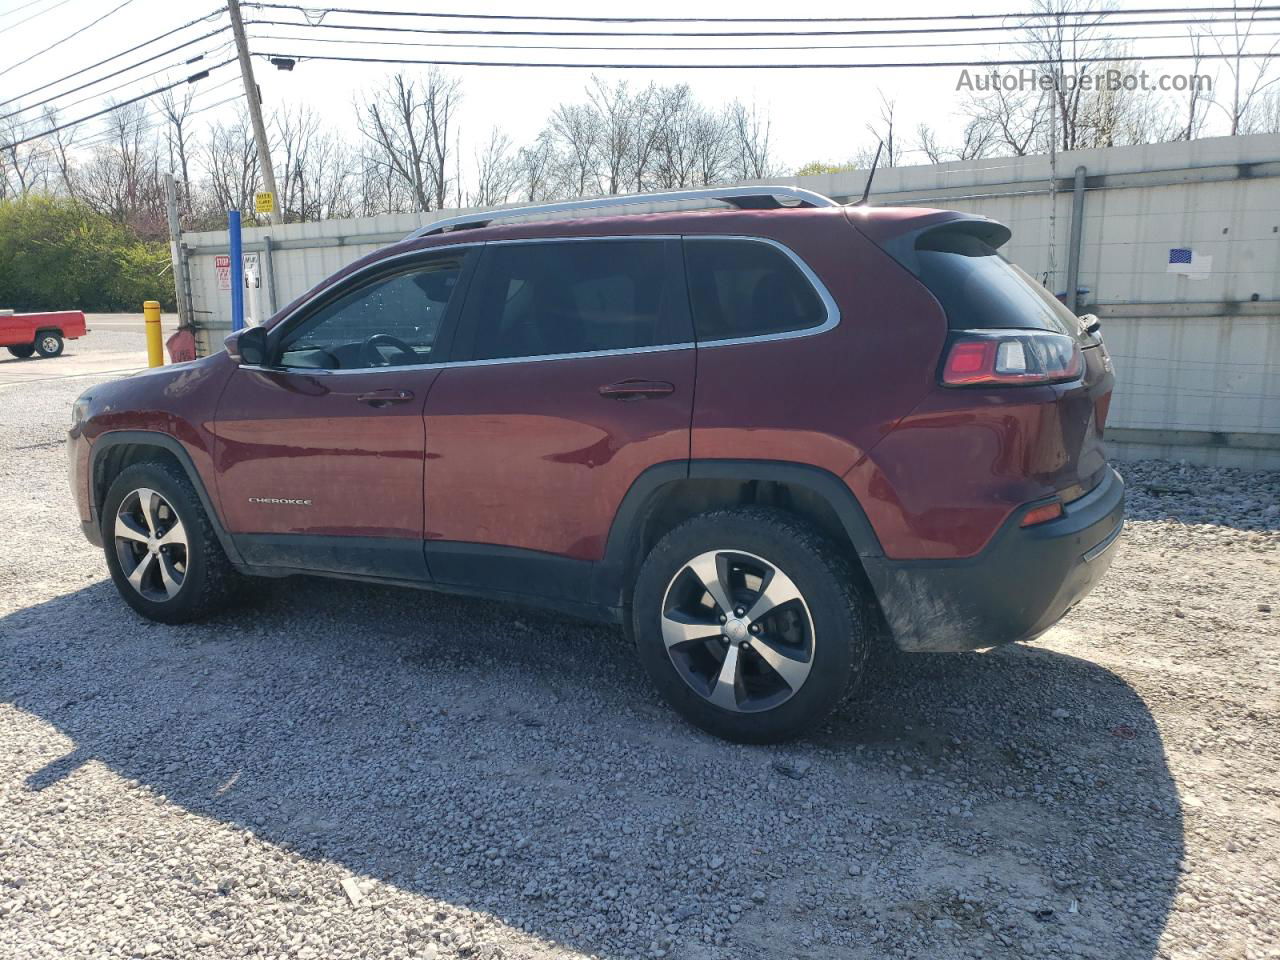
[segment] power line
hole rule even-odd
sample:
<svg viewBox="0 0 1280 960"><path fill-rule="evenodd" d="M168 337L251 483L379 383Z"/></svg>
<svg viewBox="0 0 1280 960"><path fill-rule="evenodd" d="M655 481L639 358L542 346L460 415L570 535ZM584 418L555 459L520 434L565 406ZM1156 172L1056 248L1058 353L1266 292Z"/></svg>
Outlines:
<svg viewBox="0 0 1280 960"><path fill-rule="evenodd" d="M5 27L5 30L13 30L25 24L70 2L70 0L60 0L51 6L37 12L15 23ZM24 8L20 7L19 10Z"/></svg>
<svg viewBox="0 0 1280 960"><path fill-rule="evenodd" d="M74 139L66 144L62 149L71 150L88 150L114 140L113 134L100 134L85 133L82 139ZM154 109L148 109L139 119L153 121L142 124L136 129L140 132L149 132L167 123L169 119ZM217 108L240 99L242 95L238 93L227 98L191 110L184 115L184 120ZM204 96L235 82L240 78L234 76L199 92L198 96ZM26 160L39 160L57 153L59 149L51 147L27 155Z"/></svg>
<svg viewBox="0 0 1280 960"><path fill-rule="evenodd" d="M75 38L135 1L133 0L124 0L118 5L89 23L66 36L22 60L16 62L0 71L0 77L24 65L66 42Z"/></svg>
<svg viewBox="0 0 1280 960"><path fill-rule="evenodd" d="M949 48L1014 44L1022 41L997 41L987 40L910 43L814 44L779 46L682 45L677 47L649 47L639 48L634 45L602 45L446 43L440 42L396 40L367 40L331 37L286 36L254 33L253 39L261 41L292 41L308 43L347 43L378 46L402 46L444 49L493 49L577 51L694 52L713 51L736 52L779 52L825 50ZM1186 39L1187 34L1107 36L1109 41ZM248 21L247 26L283 26L287 25L277 21ZM1278 37L1280 33L1251 33L1251 38Z"/></svg>
<svg viewBox="0 0 1280 960"><path fill-rule="evenodd" d="M76 126L104 115L112 113L138 102L163 93L182 85L196 82L224 66L237 61L233 57L196 74L112 105L89 115L52 127L37 134L0 145L0 150L7 150L25 143L41 139L61 130Z"/></svg>
<svg viewBox="0 0 1280 960"><path fill-rule="evenodd" d="M142 60L95 79L52 96L45 100L24 106L0 116L0 121L44 106L64 97L111 79L209 38L225 32L229 29L229 25L225 25L219 29L180 44ZM136 81L146 79L169 68L160 69L141 77L137 77L93 96L102 96ZM63 109L93 98L88 97L71 104L66 104L58 109ZM210 51L206 51L198 56L211 55Z"/></svg>
<svg viewBox="0 0 1280 960"><path fill-rule="evenodd" d="M1020 66L1043 66L1044 59L894 62L850 63L740 63L735 64L689 63L586 63L507 61L475 61L363 57L273 52L255 54L265 59L275 58L340 62L439 66L462 66L520 68L623 69L722 69L735 70L928 68ZM1176 54L1128 56L1122 59L1131 62L1186 60L1249 59L1268 58L1276 55L1269 53ZM1055 61L1059 63L1115 63L1116 57L1065 57Z"/></svg>
<svg viewBox="0 0 1280 960"><path fill-rule="evenodd" d="M255 8L295 10L317 23L329 14L510 21L517 20L630 24L635 23L819 23L937 21L998 19L1046 19L1098 17L1176 13L1197 13L1232 12L1234 8L1221 6L1144 8L1014 12L1010 13L849 17L624 17L472 13L385 10L362 8L309 8L294 4L272 3L245 3ZM1280 7L1260 6L1254 10L1274 10Z"/></svg>
<svg viewBox="0 0 1280 960"><path fill-rule="evenodd" d="M141 81L148 80L182 67L197 63L205 58L221 54L227 48L228 44L224 44L219 47L208 50L186 60L167 65L142 76L132 78L112 87L59 106L58 110L67 110L91 100L104 98L113 93ZM16 111L0 117L1 121L23 111ZM24 111L31 108L23 108Z"/></svg>
<svg viewBox="0 0 1280 960"><path fill-rule="evenodd" d="M7 105L43 91L138 50L190 27L210 19L221 13L221 9L215 9L211 13L174 28L88 66L79 69L65 76L0 102L0 108ZM213 36L229 28L227 24L220 29L158 54L154 58L166 55L200 40ZM56 95L61 96L76 92L84 87L113 77L138 64L134 64L129 67Z"/></svg>
<svg viewBox="0 0 1280 960"><path fill-rule="evenodd" d="M42 2L42 0L26 0L28 1L17 6L5 11L0 11L0 18L6 17L11 15L36 4L37 3Z"/></svg>
<svg viewBox="0 0 1280 960"><path fill-rule="evenodd" d="M887 29L773 31L594 31L415 27L382 26L370 24L341 24L312 21L305 23L265 20L258 23L316 29L419 33L448 36L453 35L556 37L695 38L764 37L773 38L827 36L893 36L913 34L941 34L987 32L1009 32L1029 29L1026 24L943 27L918 27ZM1243 22L1265 22L1279 17L1236 16L1215 18L1193 17L1152 20L1110 21L1107 26L1141 26L1162 27L1193 24L1210 25ZM1095 28L1099 24L1085 23L1062 24L1065 29ZM1280 6L1253 9L1280 10Z"/></svg>
<svg viewBox="0 0 1280 960"><path fill-rule="evenodd" d="M28 1L6 11L0 12L0 18L5 18L44 1L45 0L26 0Z"/></svg>

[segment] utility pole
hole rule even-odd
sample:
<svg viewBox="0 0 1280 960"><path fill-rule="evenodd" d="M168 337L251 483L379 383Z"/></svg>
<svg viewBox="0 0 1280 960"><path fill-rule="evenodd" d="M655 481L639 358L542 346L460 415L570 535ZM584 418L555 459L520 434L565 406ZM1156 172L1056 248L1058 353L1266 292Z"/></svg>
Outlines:
<svg viewBox="0 0 1280 960"><path fill-rule="evenodd" d="M186 282L187 278L184 266L184 259L181 247L181 234L175 181L172 173L165 173L164 180L167 221L171 252L171 257L180 329L189 329L192 325L189 295Z"/></svg>
<svg viewBox="0 0 1280 960"><path fill-rule="evenodd" d="M277 191L275 179L265 127L262 117L260 95L255 81L238 0L228 0L228 7L242 75L265 190L273 195L273 205L269 220L273 225L281 223L279 211L280 201Z"/></svg>

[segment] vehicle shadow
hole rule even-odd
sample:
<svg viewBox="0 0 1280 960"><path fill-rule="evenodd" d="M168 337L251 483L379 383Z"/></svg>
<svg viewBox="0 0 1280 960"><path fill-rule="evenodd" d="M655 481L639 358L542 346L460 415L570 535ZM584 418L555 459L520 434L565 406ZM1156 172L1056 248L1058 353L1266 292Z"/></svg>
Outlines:
<svg viewBox="0 0 1280 960"><path fill-rule="evenodd" d="M339 878L376 881L374 893L419 916L399 935L440 948L442 956L476 954L438 919L457 907L483 915L491 935L522 937L527 957L568 948L602 957L769 957L992 956L1153 957L1172 904L1183 850L1182 811L1156 726L1140 697L1118 677L1091 663L1027 646L978 654L912 658L807 741L779 747L744 747L717 742L681 724L656 698L617 632L514 607L430 594L299 579L271 584L263 598L204 624L175 628L140 621L104 582L0 618L0 698L52 726L74 744L64 756L21 762L9 792L52 796L92 760L190 812L237 828L331 870L327 884L305 888L290 910L349 910ZM251 912L266 893L211 876L201 889Z"/></svg>

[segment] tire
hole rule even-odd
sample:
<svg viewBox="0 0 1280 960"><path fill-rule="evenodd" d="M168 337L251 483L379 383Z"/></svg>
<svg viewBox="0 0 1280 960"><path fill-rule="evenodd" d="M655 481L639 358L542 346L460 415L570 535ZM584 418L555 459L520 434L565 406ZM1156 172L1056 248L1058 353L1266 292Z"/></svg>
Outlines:
<svg viewBox="0 0 1280 960"><path fill-rule="evenodd" d="M822 721L861 680L874 624L874 610L858 591L855 573L840 550L811 526L791 514L769 508L749 507L720 510L692 518L665 535L643 562L633 595L631 617L638 654L652 681L668 702L689 722L721 738L742 743L770 743L795 738ZM712 580L731 610L712 598ZM727 669L731 645L738 645L738 654ZM783 602L770 611L761 606L775 600ZM732 674L733 684L718 682Z"/></svg>
<svg viewBox="0 0 1280 960"><path fill-rule="evenodd" d="M103 505L101 524L104 550L110 574L123 599L145 618L176 625L202 619L224 603L237 579L197 494L185 472L175 463L157 461L134 464L121 472L112 483ZM130 581L131 572L139 586ZM117 525L119 518L127 530Z"/></svg>
<svg viewBox="0 0 1280 960"><path fill-rule="evenodd" d="M7 347L8 352L13 356L20 359L26 359L31 357L35 350L34 344L21 344Z"/></svg>
<svg viewBox="0 0 1280 960"><path fill-rule="evenodd" d="M64 342L60 333L56 331L41 331L37 335L34 347L41 358L53 358L62 354L64 347Z"/></svg>

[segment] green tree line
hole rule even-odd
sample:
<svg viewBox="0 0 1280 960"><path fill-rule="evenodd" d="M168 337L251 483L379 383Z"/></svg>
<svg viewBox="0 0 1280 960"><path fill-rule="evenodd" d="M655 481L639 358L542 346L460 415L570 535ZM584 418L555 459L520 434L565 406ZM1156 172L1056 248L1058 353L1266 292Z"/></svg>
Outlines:
<svg viewBox="0 0 1280 960"><path fill-rule="evenodd" d="M167 242L143 241L128 228L68 197L32 194L22 198L0 201L0 307L22 311L76 309L88 312L139 311L144 300L159 300L166 310L174 310L175 294Z"/></svg>

